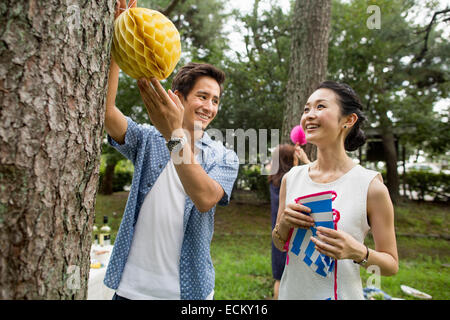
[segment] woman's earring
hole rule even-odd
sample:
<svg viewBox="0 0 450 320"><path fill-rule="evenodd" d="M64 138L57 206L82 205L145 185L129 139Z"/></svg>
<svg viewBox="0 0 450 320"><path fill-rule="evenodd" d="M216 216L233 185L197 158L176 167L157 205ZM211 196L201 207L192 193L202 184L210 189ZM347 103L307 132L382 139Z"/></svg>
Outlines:
<svg viewBox="0 0 450 320"><path fill-rule="evenodd" d="M347 127L345 124L344 126L345 130Z"/></svg>

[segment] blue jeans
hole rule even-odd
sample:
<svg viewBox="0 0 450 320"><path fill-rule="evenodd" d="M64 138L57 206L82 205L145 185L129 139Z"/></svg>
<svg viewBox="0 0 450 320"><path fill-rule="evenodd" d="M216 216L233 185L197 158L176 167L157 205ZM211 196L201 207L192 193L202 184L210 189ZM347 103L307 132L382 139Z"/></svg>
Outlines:
<svg viewBox="0 0 450 320"><path fill-rule="evenodd" d="M112 299L113 300L131 300L118 295L115 293ZM213 300L215 300L214 296L213 295Z"/></svg>
<svg viewBox="0 0 450 320"><path fill-rule="evenodd" d="M131 300L118 295L115 293L112 299L113 300Z"/></svg>

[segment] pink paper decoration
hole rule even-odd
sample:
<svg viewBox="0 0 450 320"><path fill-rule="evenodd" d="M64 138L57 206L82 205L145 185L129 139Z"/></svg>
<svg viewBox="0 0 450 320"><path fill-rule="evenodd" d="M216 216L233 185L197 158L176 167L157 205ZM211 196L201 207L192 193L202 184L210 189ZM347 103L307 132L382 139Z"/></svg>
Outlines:
<svg viewBox="0 0 450 320"><path fill-rule="evenodd" d="M291 131L290 136L291 140L294 144L305 145L307 142L305 136L305 134L301 126L300 125L296 125Z"/></svg>

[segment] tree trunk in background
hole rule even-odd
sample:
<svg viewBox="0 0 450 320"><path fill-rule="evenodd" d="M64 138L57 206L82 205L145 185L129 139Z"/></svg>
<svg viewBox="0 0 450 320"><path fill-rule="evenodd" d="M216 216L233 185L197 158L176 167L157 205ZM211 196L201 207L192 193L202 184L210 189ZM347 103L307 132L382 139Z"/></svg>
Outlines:
<svg viewBox="0 0 450 320"><path fill-rule="evenodd" d="M399 177L397 169L397 153L395 143L395 138L391 128L386 126L382 133L382 140L385 158L386 164L386 174L387 180L385 183L389 191L391 199L394 204L398 202L400 196L399 191Z"/></svg>
<svg viewBox="0 0 450 320"><path fill-rule="evenodd" d="M99 192L100 193L104 195L109 195L113 194L114 190L113 189L113 184L115 175L114 171L116 166L120 159L120 157L113 154L114 155L108 154L110 155L107 155L106 165L104 175L100 185L101 186Z"/></svg>
<svg viewBox="0 0 450 320"><path fill-rule="evenodd" d="M282 135L282 143L286 143L290 141L290 132L294 126L298 125L306 102L308 98L312 93L319 83L325 80L327 68L328 52L328 45L331 14L331 0L296 0L293 17L291 51L289 78L287 85L287 104L284 116ZM305 148L309 158L312 160L316 159L316 151L314 146L308 144Z"/></svg>
<svg viewBox="0 0 450 320"><path fill-rule="evenodd" d="M109 195L113 194L113 187L114 173L115 167L117 163L111 164L113 163L107 163L106 165L105 172L103 178L101 182L101 187L99 191L99 193L103 194L104 195Z"/></svg>
<svg viewBox="0 0 450 320"><path fill-rule="evenodd" d="M97 188L104 117L104 110L113 22L114 1L79 1L75 0L59 1L54 0L42 1L33 0L21 1L3 0L0 6L0 240L0 299L86 299L90 260L91 234Z"/></svg>

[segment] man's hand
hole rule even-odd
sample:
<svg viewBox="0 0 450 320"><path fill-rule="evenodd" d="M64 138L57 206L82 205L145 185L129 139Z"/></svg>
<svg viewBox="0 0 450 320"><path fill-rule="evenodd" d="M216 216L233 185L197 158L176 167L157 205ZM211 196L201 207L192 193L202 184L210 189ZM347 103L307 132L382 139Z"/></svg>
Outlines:
<svg viewBox="0 0 450 320"><path fill-rule="evenodd" d="M178 131L182 129L184 113L184 107L177 95L176 95L169 89L167 93L156 78L151 78L151 86L146 79L138 79L138 87L152 123L164 137L168 141L176 130Z"/></svg>

